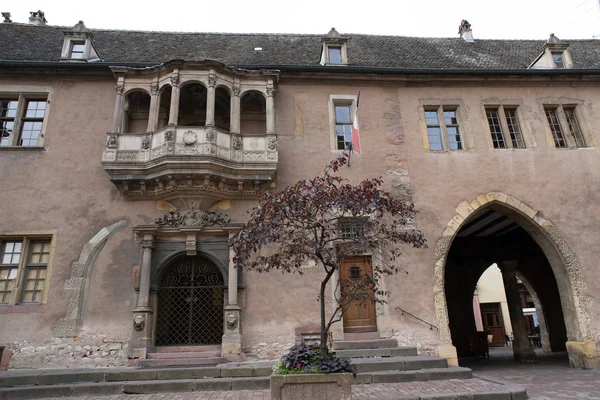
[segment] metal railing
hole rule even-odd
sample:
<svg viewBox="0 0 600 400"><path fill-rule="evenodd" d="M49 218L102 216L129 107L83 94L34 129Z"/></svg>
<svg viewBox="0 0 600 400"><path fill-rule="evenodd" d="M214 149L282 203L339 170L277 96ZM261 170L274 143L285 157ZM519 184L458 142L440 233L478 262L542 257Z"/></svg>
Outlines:
<svg viewBox="0 0 600 400"><path fill-rule="evenodd" d="M395 310L401 313L401 315L407 314L408 315L430 326L430 330L436 329L435 330L439 332L439 331L438 327L424 320L405 310L399 307L396 307Z"/></svg>

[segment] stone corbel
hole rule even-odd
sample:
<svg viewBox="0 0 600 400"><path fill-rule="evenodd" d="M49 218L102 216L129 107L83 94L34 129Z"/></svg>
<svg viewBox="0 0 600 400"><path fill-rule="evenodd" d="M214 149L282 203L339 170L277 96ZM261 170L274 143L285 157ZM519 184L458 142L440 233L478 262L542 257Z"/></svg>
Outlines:
<svg viewBox="0 0 600 400"><path fill-rule="evenodd" d="M194 256L198 254L196 249L197 243L197 239L196 234L192 233L188 233L187 235L186 242L186 255L190 256Z"/></svg>

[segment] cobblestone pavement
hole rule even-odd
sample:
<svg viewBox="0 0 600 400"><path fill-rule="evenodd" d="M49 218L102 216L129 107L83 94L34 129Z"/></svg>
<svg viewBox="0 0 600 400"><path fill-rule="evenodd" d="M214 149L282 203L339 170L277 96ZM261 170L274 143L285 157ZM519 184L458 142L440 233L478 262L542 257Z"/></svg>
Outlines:
<svg viewBox="0 0 600 400"><path fill-rule="evenodd" d="M461 365L473 369L474 376L496 382L516 384L526 387L530 400L562 400L583 399L600 400L600 370L577 370L570 367L566 353L546 353L535 351L538 355L538 362L533 364L520 364L512 361L512 348L506 349L492 349L490 360L462 360Z"/></svg>
<svg viewBox="0 0 600 400"><path fill-rule="evenodd" d="M520 364L512 361L511 348L507 349L492 349L490 360L483 359L475 360L461 360L461 366L472 368L476 378L471 380L455 380L363 385L353 386L353 396L354 400L381 399L400 399L421 394L446 393L460 393L498 389L499 384L517 384L526 388L531 400L566 400L581 399L600 400L600 371L588 371L571 369L565 353L551 354L539 352L539 362L532 364ZM79 397L72 400L221 400L270 400L269 390L250 391L199 392L183 393L166 393L146 395L122 395Z"/></svg>
<svg viewBox="0 0 600 400"><path fill-rule="evenodd" d="M355 385L352 389L352 396L354 400L391 399L398 399L413 398L420 394L435 394L442 393L446 394L471 392L497 389L503 386L499 384L481 379L475 379L463 380L453 379L442 381L416 382L381 384ZM167 393L147 395L122 395L81 397L71 398L75 400L193 400L270 400L270 390L247 391L228 391L173 393Z"/></svg>

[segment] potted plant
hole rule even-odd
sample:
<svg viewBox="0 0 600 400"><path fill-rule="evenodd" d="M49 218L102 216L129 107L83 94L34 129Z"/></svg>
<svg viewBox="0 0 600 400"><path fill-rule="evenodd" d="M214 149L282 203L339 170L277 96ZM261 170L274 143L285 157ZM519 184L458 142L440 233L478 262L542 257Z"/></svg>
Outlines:
<svg viewBox="0 0 600 400"><path fill-rule="evenodd" d="M313 399L315 400L328 399L342 400L351 399L351 389L352 377L356 375L356 367L348 360L338 358L332 353L327 352L326 356L322 357L320 346L301 344L291 348L274 367L271 379L271 400Z"/></svg>

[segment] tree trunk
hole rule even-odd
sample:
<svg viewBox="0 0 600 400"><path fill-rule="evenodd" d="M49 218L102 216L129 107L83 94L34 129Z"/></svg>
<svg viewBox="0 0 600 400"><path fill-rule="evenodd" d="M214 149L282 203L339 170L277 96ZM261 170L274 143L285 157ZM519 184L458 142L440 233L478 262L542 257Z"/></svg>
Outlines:
<svg viewBox="0 0 600 400"><path fill-rule="evenodd" d="M336 269L332 269L329 273L328 271L325 279L321 282L320 293L320 351L323 358L327 357L328 353L327 341L328 331L326 324L326 308L325 293L328 281L329 281L335 270Z"/></svg>

